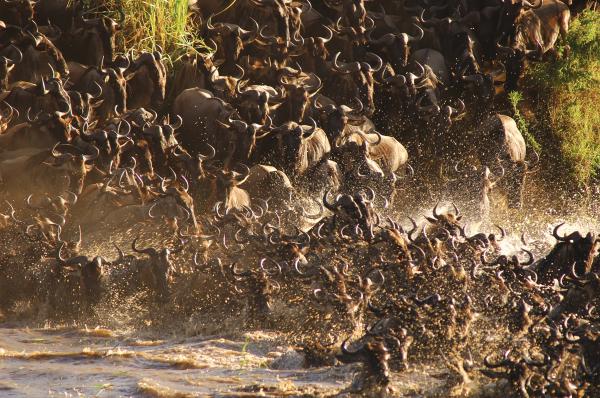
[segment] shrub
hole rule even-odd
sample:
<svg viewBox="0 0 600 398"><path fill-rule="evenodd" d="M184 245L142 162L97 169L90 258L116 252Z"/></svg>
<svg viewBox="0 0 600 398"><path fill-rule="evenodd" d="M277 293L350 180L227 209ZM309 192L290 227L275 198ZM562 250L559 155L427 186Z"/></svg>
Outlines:
<svg viewBox="0 0 600 398"><path fill-rule="evenodd" d="M587 10L572 22L566 42L559 43L558 50L560 57L557 61L532 64L526 74L526 82L533 84L538 91L547 110L548 128L558 139L562 156L570 167L571 173L578 183L585 184L598 175L600 168L600 12Z"/></svg>

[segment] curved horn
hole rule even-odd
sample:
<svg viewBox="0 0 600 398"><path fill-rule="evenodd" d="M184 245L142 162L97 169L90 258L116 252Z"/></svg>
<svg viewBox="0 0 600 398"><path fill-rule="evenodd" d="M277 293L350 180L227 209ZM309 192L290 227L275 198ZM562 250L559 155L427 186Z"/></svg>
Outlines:
<svg viewBox="0 0 600 398"><path fill-rule="evenodd" d="M522 266L528 266L533 264L535 260L535 258L532 252L524 248L520 250L525 253L529 256L529 259L525 262L520 262L518 263Z"/></svg>
<svg viewBox="0 0 600 398"><path fill-rule="evenodd" d="M422 28L416 24L413 24L413 26L417 28L419 32L418 35L419 36L412 36L408 34L406 34L409 40L409 42L420 41L424 36L424 32Z"/></svg>
<svg viewBox="0 0 600 398"><path fill-rule="evenodd" d="M372 72L376 72L380 70L383 66L383 62L382 58L375 54L371 52L366 53L367 58L369 58L374 59L376 63L376 67L371 66L369 63L366 63L368 71Z"/></svg>
<svg viewBox="0 0 600 398"><path fill-rule="evenodd" d="M557 241L563 242L567 241L567 238L565 236L561 237L558 234L558 232L559 228L565 224L565 222L561 222L563 223L558 224L553 230L552 234Z"/></svg>
<svg viewBox="0 0 600 398"><path fill-rule="evenodd" d="M176 121L175 123L171 123L169 124L173 130L175 130L181 127L183 123L181 116L177 115L175 115Z"/></svg>
<svg viewBox="0 0 600 398"><path fill-rule="evenodd" d="M337 72L345 74L354 73L358 72L361 68L361 63L357 62L338 64L338 60L341 53L342 52L338 52L334 57L333 64L333 69Z"/></svg>
<svg viewBox="0 0 600 398"><path fill-rule="evenodd" d="M333 31L328 26L324 26L328 33L328 37L319 37L319 38L324 44L329 42L333 37Z"/></svg>
<svg viewBox="0 0 600 398"><path fill-rule="evenodd" d="M206 144L210 149L210 154L206 155L204 155L200 153L198 153L198 158L202 161L206 161L210 160L214 158L216 154L216 150L215 149L212 145L208 144Z"/></svg>
<svg viewBox="0 0 600 398"><path fill-rule="evenodd" d="M433 214L434 218L439 220L439 218L441 214L440 214L437 212L439 204L439 200L434 207L433 212Z"/></svg>
<svg viewBox="0 0 600 398"><path fill-rule="evenodd" d="M136 243L139 238L140 237L136 237L133 241L131 247L133 251L137 253L146 254L152 256L157 256L158 252L153 248L140 249L136 248Z"/></svg>

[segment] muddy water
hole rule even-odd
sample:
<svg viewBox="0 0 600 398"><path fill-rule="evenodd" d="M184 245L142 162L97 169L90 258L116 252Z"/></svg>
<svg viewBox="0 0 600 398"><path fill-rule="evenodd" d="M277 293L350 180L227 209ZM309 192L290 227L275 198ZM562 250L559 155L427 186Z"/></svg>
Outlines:
<svg viewBox="0 0 600 398"><path fill-rule="evenodd" d="M235 337L208 337L172 338L165 340L123 335L109 329L51 328L32 329L4 327L0 335L0 397L82 396L213 396L252 395L262 392L282 396L306 393L317 390L323 392L340 390L351 375L350 368L303 370L301 357L274 335L259 333L246 334Z"/></svg>
<svg viewBox="0 0 600 398"><path fill-rule="evenodd" d="M14 327L4 324L0 330L0 397L43 397L47 396L74 397L188 397L213 396L217 397L274 396L324 396L336 394L351 384L356 368L352 366L302 369L303 357L276 335L257 332L227 337L204 336L164 340L122 335L109 329L49 328L34 329ZM434 378L425 379L425 374L435 375L438 371L426 371L421 367L414 367L395 382L396 388L416 396L425 393L424 389L435 391L442 383Z"/></svg>

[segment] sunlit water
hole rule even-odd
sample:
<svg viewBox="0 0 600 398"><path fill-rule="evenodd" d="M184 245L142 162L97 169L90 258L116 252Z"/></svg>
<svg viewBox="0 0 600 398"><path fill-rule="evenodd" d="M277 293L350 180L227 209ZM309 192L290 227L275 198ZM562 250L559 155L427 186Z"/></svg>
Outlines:
<svg viewBox="0 0 600 398"><path fill-rule="evenodd" d="M0 397L85 396L115 397L122 396L193 397L200 396L324 396L338 393L350 385L357 368L349 366L303 369L303 356L285 343L275 334L256 332L230 337L205 336L162 340L137 338L119 334L107 329L53 328L32 329L6 327L0 334ZM427 391L434 391L442 385L435 377L444 378L445 371L441 369L427 370L423 367L414 367L395 379L394 384L398 390L419 395Z"/></svg>

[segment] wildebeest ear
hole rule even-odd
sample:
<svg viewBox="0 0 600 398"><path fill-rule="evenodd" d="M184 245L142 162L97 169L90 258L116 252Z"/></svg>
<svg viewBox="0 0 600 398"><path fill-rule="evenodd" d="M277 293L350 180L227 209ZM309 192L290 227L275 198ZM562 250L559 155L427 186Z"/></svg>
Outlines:
<svg viewBox="0 0 600 398"><path fill-rule="evenodd" d="M457 217L456 216L456 221L460 221L461 220L463 216L462 215Z"/></svg>
<svg viewBox="0 0 600 398"><path fill-rule="evenodd" d="M427 221L428 221L433 224L436 224L437 222L438 221L434 218L430 217L425 217Z"/></svg>

